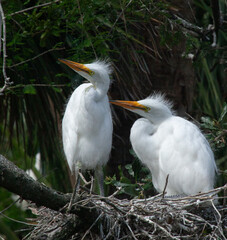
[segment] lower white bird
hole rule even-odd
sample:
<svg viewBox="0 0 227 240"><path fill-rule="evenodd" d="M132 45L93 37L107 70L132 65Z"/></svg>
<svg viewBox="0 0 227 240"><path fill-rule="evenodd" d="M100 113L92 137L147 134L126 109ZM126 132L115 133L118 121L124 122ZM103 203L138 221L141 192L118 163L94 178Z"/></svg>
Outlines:
<svg viewBox="0 0 227 240"><path fill-rule="evenodd" d="M85 170L94 169L98 178L98 181L101 195L104 195L103 182L103 175L102 166L106 164L109 158L112 145L112 133L113 129L111 112L107 93L110 83L109 75L111 72L110 67L108 63L98 61L90 64L81 64L67 60L58 59L63 63L67 65L82 76L86 78L90 83L85 83L76 88L68 101L62 123L63 148L70 168L72 173L75 172L76 176L76 184L73 196L79 183L79 177L78 173L79 169Z"/></svg>
<svg viewBox="0 0 227 240"><path fill-rule="evenodd" d="M182 118L175 115L172 110L172 104L164 99L163 95L154 95L143 100L138 101L121 101L117 100L109 102L123 107L144 117L136 120L131 129L130 138L131 143L134 150L141 162L147 166L151 172L153 185L158 192L162 192L166 186L166 196L179 195L191 195L210 190L214 187L215 174L217 170L213 153L208 142L196 125Z"/></svg>

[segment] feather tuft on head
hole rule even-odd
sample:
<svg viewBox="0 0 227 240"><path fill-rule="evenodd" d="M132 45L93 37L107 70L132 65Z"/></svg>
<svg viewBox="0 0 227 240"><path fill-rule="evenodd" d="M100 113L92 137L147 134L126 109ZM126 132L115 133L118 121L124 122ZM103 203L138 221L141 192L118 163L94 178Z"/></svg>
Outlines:
<svg viewBox="0 0 227 240"><path fill-rule="evenodd" d="M162 93L156 92L152 94L145 99L151 99L155 102L156 101L158 105L158 103L162 103L163 105L167 106L172 113L173 114L175 115L175 111L173 109L173 102L169 100L166 98L166 94L164 93Z"/></svg>

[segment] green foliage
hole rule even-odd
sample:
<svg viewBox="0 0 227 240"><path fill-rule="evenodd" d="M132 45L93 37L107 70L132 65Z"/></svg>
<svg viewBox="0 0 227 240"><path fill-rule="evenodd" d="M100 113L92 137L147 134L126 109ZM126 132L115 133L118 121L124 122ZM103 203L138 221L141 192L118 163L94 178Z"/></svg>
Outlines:
<svg viewBox="0 0 227 240"><path fill-rule="evenodd" d="M227 59L226 51L223 51L226 46L226 32L227 28L225 23L220 28L217 33L217 42L216 46L213 46L213 41L214 41L212 33L208 34L204 39L200 39L190 38L190 42L194 41L193 45L196 49L197 53L196 52L197 57L194 64L198 80L197 96L196 101L197 108L203 113L212 117L217 118L220 114L223 108L224 101L223 97L227 91L226 84L226 68L227 70L226 57ZM197 11L197 20L204 28L208 28L208 26L212 21L213 15L212 10L210 6L210 2L204 1L195 1L195 4L198 6ZM219 4L221 13L225 15L220 17L222 18L226 16L226 11L227 7L226 2L222 0Z"/></svg>
<svg viewBox="0 0 227 240"><path fill-rule="evenodd" d="M34 1L9 0L2 0L3 7L6 17L7 41L7 74L14 83L0 98L0 133L1 139L0 152L5 155L23 169L34 168L34 157L37 152L41 152L43 172L38 178L54 188L65 192L71 190L69 182L65 160L62 152L60 130L63 109L71 90L82 82L82 78L75 74L69 69L59 64L57 59L63 57L80 62L89 62L96 58L110 57L113 63L122 62L116 69L115 80L120 85L115 87L123 98L137 98L143 95L143 87L151 86L151 79L146 68L147 59L163 60L158 48L168 45L168 49L181 42L183 35L180 29L171 28L174 22L177 26L178 21L169 20L171 16L168 11L171 6L165 1L95 0L85 0L81 1L63 0L44 7L34 8L20 14L10 15L17 11L34 6ZM226 24L219 31L218 48L211 48L212 38L211 34L204 39L188 34L186 54L193 52L197 56L195 64L196 73L199 79L197 91L196 107L200 112L209 116L204 123L211 140L215 145L220 160L218 164L221 168L226 169L224 143L225 135L221 136L226 128L225 108L223 96L223 90L227 85L223 82L226 66L226 53L222 50L226 39ZM107 178L106 184L122 187L119 193L127 194L131 197L149 195L148 189L151 189L151 180L148 170L141 165L137 159L133 163L119 168L120 178L113 177ZM198 24L203 27L207 27L212 21L212 12L208 2L195 0ZM220 0L221 12L226 13L225 0ZM50 1L38 0L35 4L42 4ZM9 197L1 193L1 200ZM214 141L217 136L219 141Z"/></svg>
<svg viewBox="0 0 227 240"><path fill-rule="evenodd" d="M34 2L29 0L25 1L17 0L8 1L3 0L2 4L6 18L7 39L6 44L7 49L6 68L7 75L14 84L5 92L4 96L0 96L0 119L1 153L24 169L32 168L35 173L34 159L37 152L41 152L42 170L42 175L36 172L37 178L56 189L65 192L71 191L66 163L62 151L61 138L60 134L62 114L69 95L74 87L78 86L83 81L80 77L61 64L56 59L64 57L80 62L89 62L96 58L110 57L113 61L117 61L121 58L125 64L124 71L119 70L126 76L115 75L134 88L141 82L131 69L133 65L143 73L143 68L139 61L132 61L132 57L136 59L141 59L141 54L149 56L158 55L156 43L153 37L153 31L157 31L150 23L151 16L155 21L154 22L158 28L159 20L164 22L167 17L163 10L168 9L168 4L161 2L155 2L146 0L141 2L126 0L127 1L85 0L81 1L65 0L43 7L34 8L19 14L13 14L18 11L45 3L50 1L41 0ZM131 187L132 173L137 176L134 165L124 170L129 172L128 180L122 176L121 181L130 184L124 190L134 196L142 193L139 180ZM119 86L119 91L128 96L133 92L130 88ZM149 180L145 180L141 184L144 189ZM145 29L149 33L145 35L141 34ZM169 31L169 25L162 32ZM1 194L1 201L5 196ZM170 33L168 36L171 42ZM2 57L0 63L2 67Z"/></svg>
<svg viewBox="0 0 227 240"><path fill-rule="evenodd" d="M217 166L219 170L218 183L216 184L220 186L225 184L227 180L227 171L226 173L227 166L226 161L227 163L227 151L226 147L227 143L227 104L225 103L224 102L224 106L220 115L218 119L213 119L209 117L203 117L201 118L202 122L201 126L205 132L206 136L210 143L215 155L216 159Z"/></svg>
<svg viewBox="0 0 227 240"><path fill-rule="evenodd" d="M143 198L146 196L150 195L153 188L150 171L145 167L144 167L136 156L133 150L131 148L130 152L132 155L134 160L133 160L132 164L128 164L124 166L118 166L119 174L119 179L117 179L115 174L113 177L106 177L105 182L105 184L115 186L118 190L118 195L125 195L128 197L135 198L133 197Z"/></svg>
<svg viewBox="0 0 227 240"><path fill-rule="evenodd" d="M12 197L13 197L18 200L18 196L14 195L14 197L12 194L5 190L1 188L0 191L1 200L0 203L1 214L0 221L0 237L1 235L6 237L6 239L15 240L20 239L16 236L23 236L23 235L28 233L29 229L30 229L28 225L25 224L29 222L25 218L30 218L35 216L31 214L30 210L25 210L27 211L21 210L21 206L22 206L20 201L17 201L17 205L15 204L11 205L14 201ZM25 230L16 235L15 231L19 229L23 229Z"/></svg>
<svg viewBox="0 0 227 240"><path fill-rule="evenodd" d="M68 55L73 60L80 62L88 62L96 58L110 57L113 61L123 57L126 65L122 74L115 75L124 79L125 83L130 85L133 90L128 87L124 88L123 95L131 94L141 82L131 69L132 63L131 53L134 59L141 59L141 53L150 55L153 50L152 55L158 55L156 44L153 38L153 31L157 31L150 23L152 18L158 30L159 24L166 23L169 16L166 11L170 5L163 2L155 2L146 0L142 2L130 1L106 1L102 0L96 1L86 0L82 1L66 0L51 4L45 7L36 7L19 14L13 14L17 11L34 6L32 1L13 0L13 1L3 1L3 6L6 17L7 41L7 74L15 84L6 91L5 97L0 98L0 114L5 116L0 121L9 131L11 139L22 135L26 154L33 157L40 150L45 167L44 172L48 174L49 180L55 188L63 191L71 189L69 182L65 175L67 171L60 140L59 132L64 105L71 90L70 86L74 87L81 83L82 79L68 68L59 64L57 58ZM160 32L162 37L162 44L166 44L164 38L168 35L167 41L170 46L172 41L175 45L178 38L178 33L171 34L171 25L167 24ZM36 2L36 6L47 1L40 0ZM139 61L136 67L144 71ZM148 31L146 35L140 33L144 30ZM152 39L150 44L147 39ZM53 178L49 175L51 171ZM147 30L152 27L152 31ZM122 87L118 87L121 92Z"/></svg>
<svg viewBox="0 0 227 240"><path fill-rule="evenodd" d="M226 135L227 129L227 118L226 116L227 108L225 100L227 90L226 86L227 82L226 75L227 63L226 61L227 57L225 49L226 47L226 33L227 27L224 23L218 27L220 28L217 33L217 42L215 47L212 33L208 33L204 39L200 39L193 37L187 39L192 43L191 51L193 48L197 51L194 65L198 80L195 104L201 115L207 116L201 118L202 122L201 126L203 129L211 145L215 155L217 165L220 173L218 177L217 185L224 185L226 182L226 174L223 170L227 168L226 159L226 143L227 139ZM194 2L197 6L196 10L197 20L202 27L207 28L209 24L213 22L213 13L209 1L196 1ZM227 6L225 1L221 0L219 2L220 12L224 15L220 17L225 19Z"/></svg>

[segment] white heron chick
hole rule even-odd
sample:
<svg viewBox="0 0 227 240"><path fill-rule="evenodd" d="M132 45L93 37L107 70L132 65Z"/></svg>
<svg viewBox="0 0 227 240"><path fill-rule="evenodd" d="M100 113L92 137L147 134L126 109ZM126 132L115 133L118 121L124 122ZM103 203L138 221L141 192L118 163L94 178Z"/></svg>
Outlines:
<svg viewBox="0 0 227 240"><path fill-rule="evenodd" d="M62 128L63 146L67 161L72 173L75 171L77 187L79 183L79 177L78 173L79 169L84 170L89 170L94 169L97 177L100 191L100 194L104 196L103 181L103 175L102 166L106 164L109 158L112 144L112 136L113 128L111 112L107 92L109 88L110 82L109 74L111 73L110 64L105 62L97 61L90 64L82 64L67 60L60 59L58 60L71 68L90 82L91 83L85 83L76 88L72 94L67 104L64 116L62 122Z"/></svg>
<svg viewBox="0 0 227 240"><path fill-rule="evenodd" d="M136 154L143 164L147 166L151 172L153 185L160 194L164 190L166 183L167 176L169 176L166 188L166 196L181 195L191 195L210 190L214 187L215 174L217 170L213 153L208 142L197 126L185 119L174 115L172 109L172 105L161 95L156 94L140 101L109 101L112 103L136 113L143 117L135 121L131 129L130 136L130 140L133 148Z"/></svg>

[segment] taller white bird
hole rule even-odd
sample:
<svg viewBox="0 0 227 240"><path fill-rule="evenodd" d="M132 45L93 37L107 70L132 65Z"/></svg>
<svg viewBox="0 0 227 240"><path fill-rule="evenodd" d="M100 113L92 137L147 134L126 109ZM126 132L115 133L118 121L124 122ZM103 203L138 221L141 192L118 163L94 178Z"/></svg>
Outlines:
<svg viewBox="0 0 227 240"><path fill-rule="evenodd" d="M109 88L110 82L109 76L111 72L110 64L105 62L97 61L90 64L82 64L67 60L61 59L58 60L71 68L90 82L91 83L85 83L76 88L69 99L62 122L63 147L71 172L75 172L78 185L79 181L78 173L79 169L83 170L90 169L95 169L96 177L97 175L101 195L104 195L103 182L103 175L102 166L106 164L109 158L112 144L112 134L113 128L112 119L107 92Z"/></svg>
<svg viewBox="0 0 227 240"><path fill-rule="evenodd" d="M112 103L123 107L144 117L136 120L131 129L130 138L131 143L134 150L141 162L147 166L151 172L153 185L158 192L163 192L167 181L166 180L168 175L168 182L165 190L166 196L181 195L191 195L207 191L213 189L216 169L217 171L213 153L208 142L199 129L192 123L180 117L174 115L172 108L172 104L164 99L163 95L154 95L146 99L138 101L109 101Z"/></svg>

